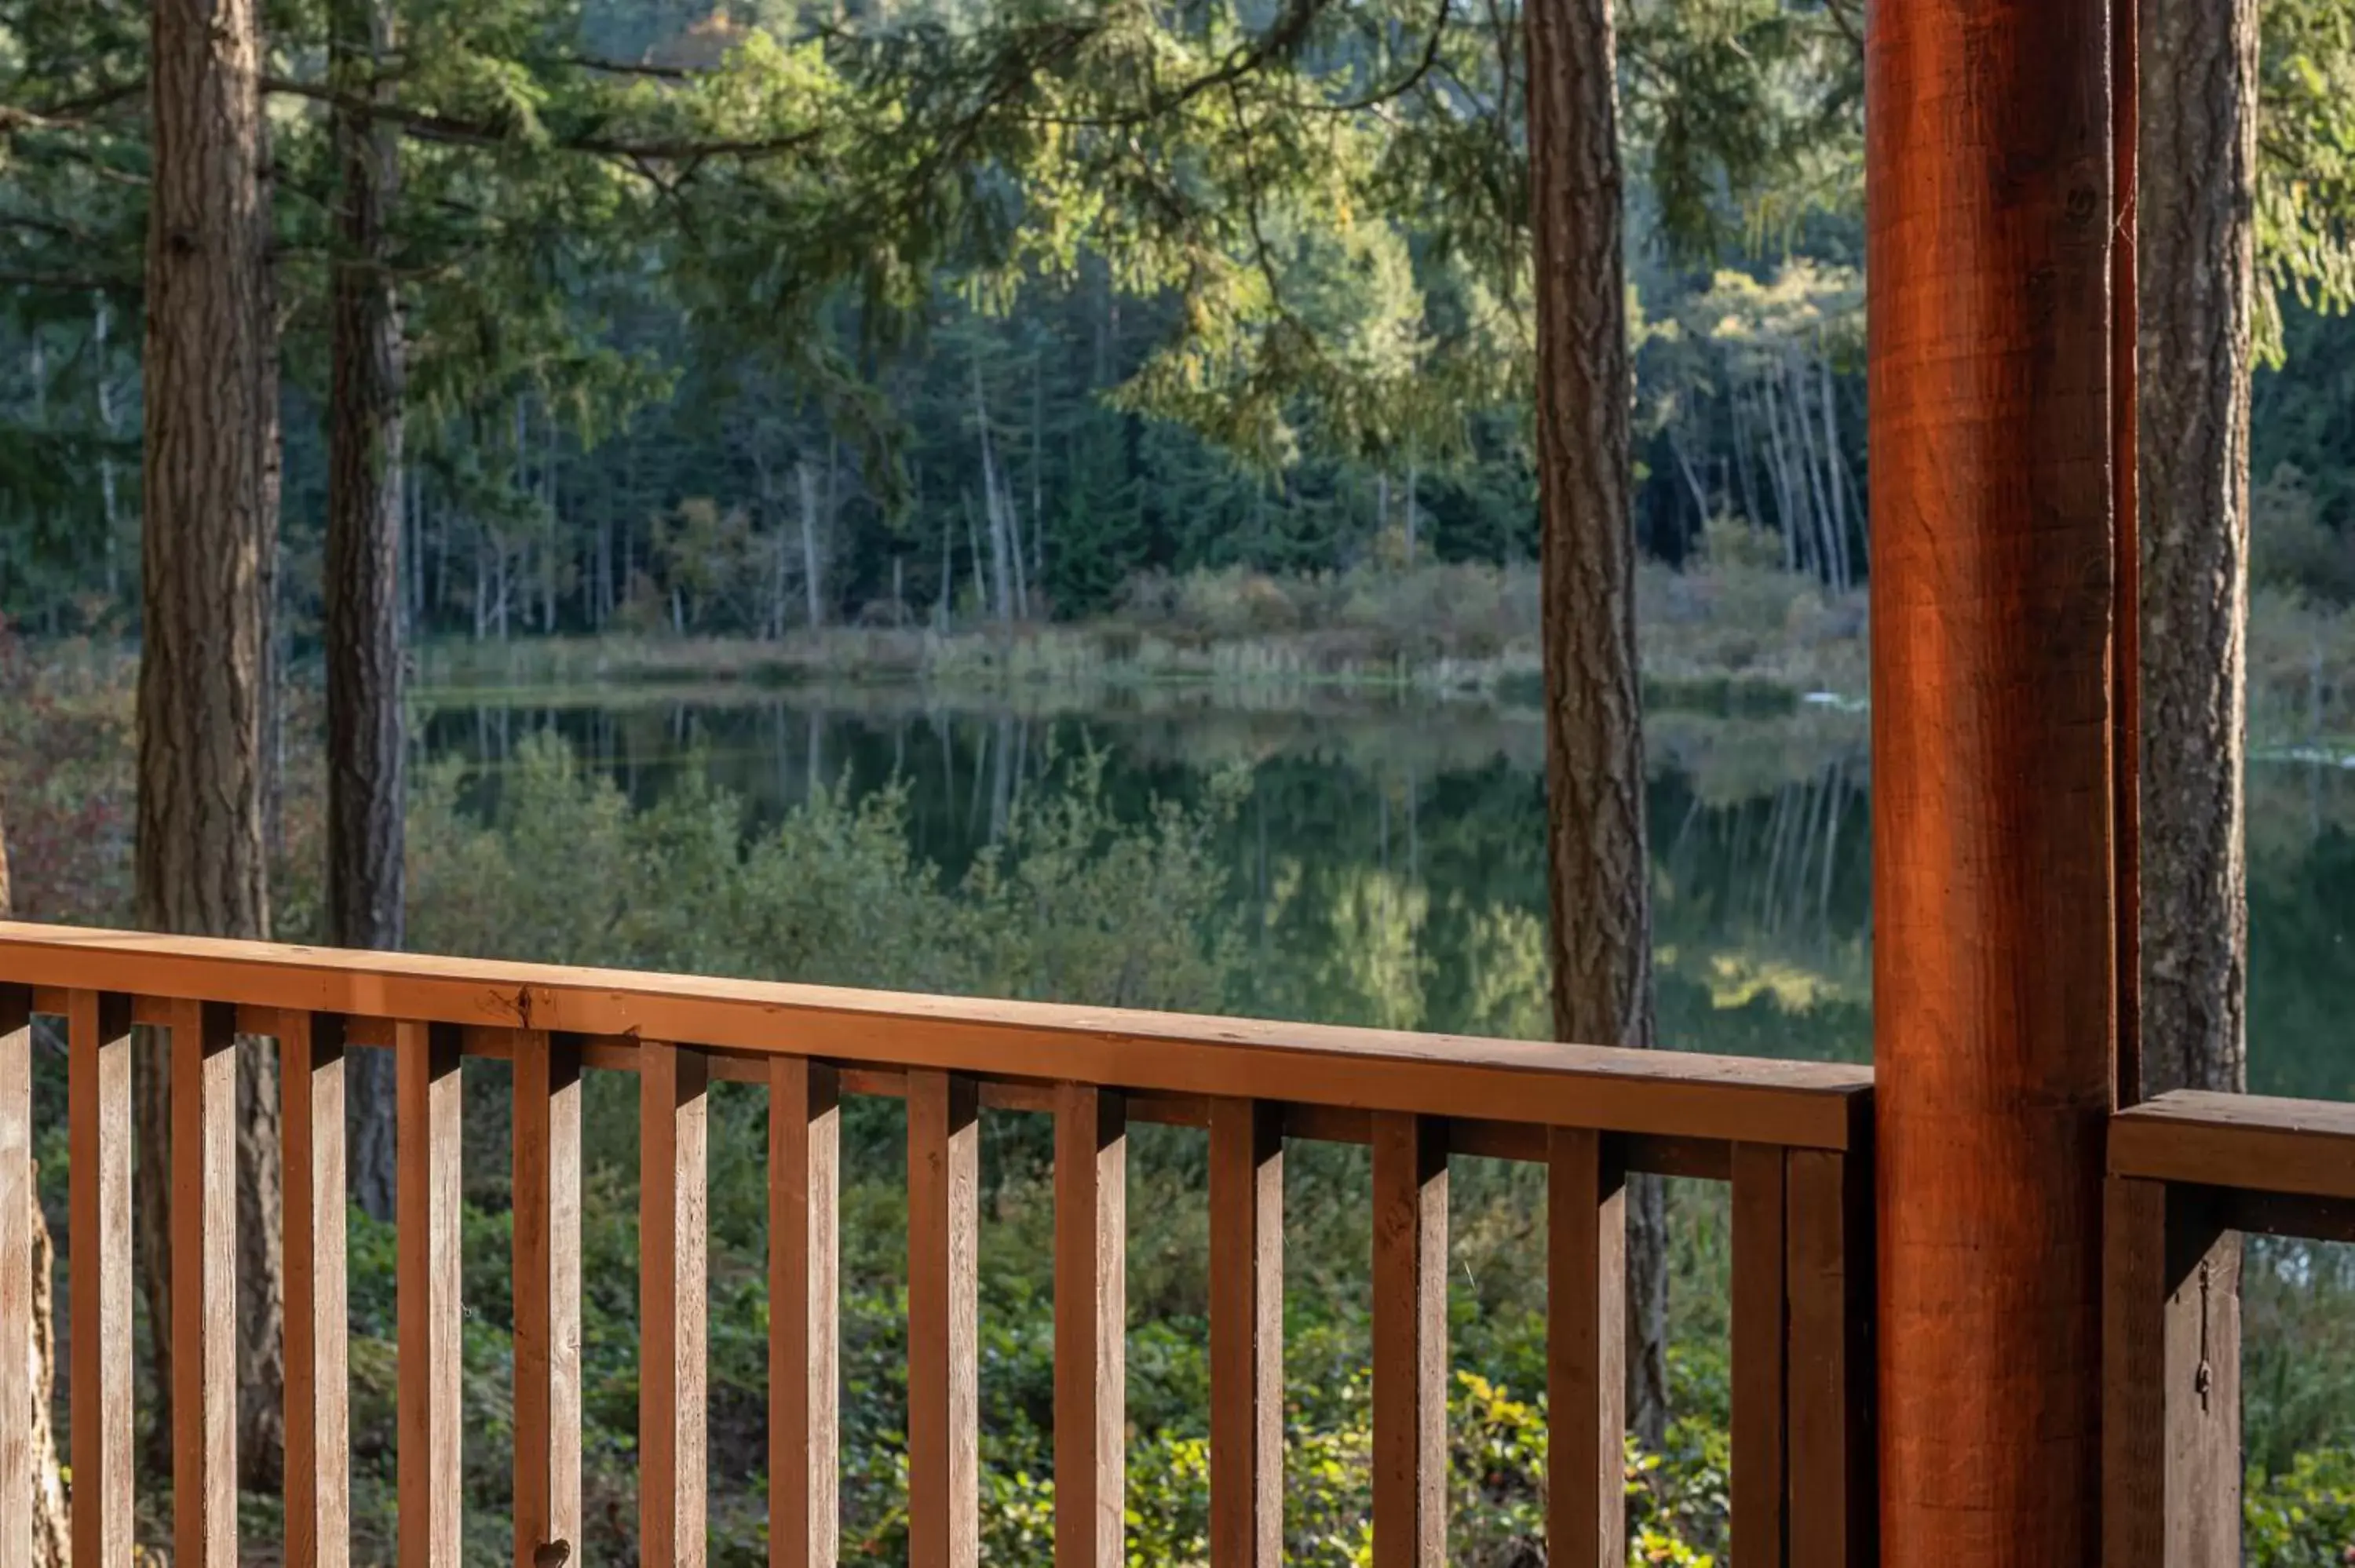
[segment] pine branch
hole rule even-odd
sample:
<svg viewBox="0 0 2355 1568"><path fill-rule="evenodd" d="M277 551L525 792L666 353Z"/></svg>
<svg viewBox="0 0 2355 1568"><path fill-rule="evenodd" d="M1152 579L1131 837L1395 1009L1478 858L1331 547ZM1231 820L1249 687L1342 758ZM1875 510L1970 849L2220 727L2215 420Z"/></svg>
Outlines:
<svg viewBox="0 0 2355 1568"><path fill-rule="evenodd" d="M424 140L464 145L496 146L518 144L525 140L512 122L465 120L338 91L325 84L282 78L267 78L262 84L265 90L315 101L366 121L392 124ZM824 127L811 127L772 136L746 138L655 138L643 141L590 133L551 136L549 144L559 149L613 158L661 163L772 156L810 146L825 134Z"/></svg>
<svg viewBox="0 0 2355 1568"><path fill-rule="evenodd" d="M147 79L143 76L131 81L111 85L83 96L49 104L23 106L0 102L0 136L24 130L68 130L79 128L103 111L144 93Z"/></svg>

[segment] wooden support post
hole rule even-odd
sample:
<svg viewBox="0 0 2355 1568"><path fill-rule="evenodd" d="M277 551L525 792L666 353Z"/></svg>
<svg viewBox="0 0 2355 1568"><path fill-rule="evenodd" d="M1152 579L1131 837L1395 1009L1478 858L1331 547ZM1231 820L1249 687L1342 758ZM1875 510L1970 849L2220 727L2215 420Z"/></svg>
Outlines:
<svg viewBox="0 0 2355 1568"><path fill-rule="evenodd" d="M1732 1151L1732 1495L1731 1542L1732 1559L1746 1568L1785 1568L1786 1554L1786 1410L1785 1181L1784 1150L1774 1146L1738 1142Z"/></svg>
<svg viewBox="0 0 2355 1568"><path fill-rule="evenodd" d="M2214 1195L2132 1178L2112 1177L2106 1185L2103 1562L2105 1568L2235 1568L2242 1560L2241 1388L2237 1356L2241 1236L2221 1224Z"/></svg>
<svg viewBox="0 0 2355 1568"><path fill-rule="evenodd" d="M1831 1150L1795 1150L1785 1151L1785 1452L1789 1560L1802 1568L1841 1568L1870 1563L1875 1534L1872 1497L1870 1166L1865 1161Z"/></svg>
<svg viewBox="0 0 2355 1568"><path fill-rule="evenodd" d="M1625 1568L1625 1181L1603 1135L1588 1129L1557 1128L1549 1130L1548 1253L1549 1470L1548 1482L1548 1561L1566 1568Z"/></svg>
<svg viewBox="0 0 2355 1568"><path fill-rule="evenodd" d="M1878 1234L1881 1555L1888 1568L2077 1568L2098 1555L2101 1441L2100 1251L2104 1128L2115 1083L2116 979L2112 663L2116 610L2112 414L2112 0L1889 0L1873 7L1867 52Z"/></svg>

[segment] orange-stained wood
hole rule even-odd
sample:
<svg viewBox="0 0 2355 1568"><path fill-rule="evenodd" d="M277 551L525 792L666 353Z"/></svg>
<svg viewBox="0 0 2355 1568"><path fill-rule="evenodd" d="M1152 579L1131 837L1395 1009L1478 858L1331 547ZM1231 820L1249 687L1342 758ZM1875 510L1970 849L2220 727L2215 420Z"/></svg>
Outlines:
<svg viewBox="0 0 2355 1568"><path fill-rule="evenodd" d="M1786 1190L1783 1150L1771 1145L1740 1144L1734 1149L1732 1191L1731 1483L1732 1490L1731 1557L1747 1568L1781 1568L1788 1561L1785 1503L1786 1323L1785 1286Z"/></svg>
<svg viewBox="0 0 2355 1568"><path fill-rule="evenodd" d="M348 1561L348 1320L346 1308L345 1062L341 1018L289 1011L278 1022L282 1100L285 1383L284 1516L286 1568L344 1568Z"/></svg>
<svg viewBox="0 0 2355 1568"><path fill-rule="evenodd" d="M462 1303L460 1238L462 1074L454 1030L404 1021L396 1026L396 1269L400 1383L398 1401L398 1553L400 1568L443 1568L461 1560L461 1360Z"/></svg>
<svg viewBox="0 0 2355 1568"><path fill-rule="evenodd" d="M1124 1563L1125 1314L1125 1118L1121 1097L1078 1085L1063 1085L1056 1094L1054 1318L1055 1568L1121 1568Z"/></svg>
<svg viewBox="0 0 2355 1568"><path fill-rule="evenodd" d="M1870 1101L1870 1071L1843 1065L1799 1064L1796 1075L1763 1059L1674 1053L1637 1079L1622 1079L1626 1055L1570 1047L1571 1056L1539 1070L1581 1079L1593 1091L1534 1108L1525 1100L1487 1115L1449 1115L1447 1125L1452 1154L1542 1163L1549 1123L1611 1130L1625 1171L1724 1181L1732 1134L1804 1146L1855 1150ZM1355 1062L1362 1054L1387 1061L1393 1044L1460 1047L1467 1063L1507 1043L1253 1022L1252 1035L1279 1044L1305 1026L1304 1047L1340 1035L1330 1066L1301 1071L1295 1097L1281 1105L1283 1134L1288 1138L1370 1145L1372 1116ZM1027 1031L1003 1064L985 1053L974 1068L983 1108L1052 1113L1055 1077L1032 1076L1037 1043ZM631 1019L635 1000L615 995L596 1009L611 1033L575 1033L582 1067L635 1073L641 1036L662 1033ZM1139 1086L1126 1072L1098 1086L1122 1090L1130 1122L1208 1128L1211 1092ZM768 1085L771 1062L795 1048L781 1024L753 1044L714 1044L714 1033L696 1035L712 1080ZM841 1095L905 1097L906 1072L879 1051L864 1065L837 1065ZM460 1023L462 1054L484 1059L511 1061L520 1029L510 1023ZM391 1048L392 1019L355 1015L346 1019L346 1047ZM237 1004L240 1033L273 1034L282 1009L250 1001ZM229 989L269 992L319 988L312 975L282 983L237 970ZM35 1012L63 1012L70 989L55 983L33 986ZM1764 1096L1732 1119L1717 1091L1735 1083ZM165 1024L168 999L136 998L133 1022ZM495 992L495 1011L525 1017L538 1006L527 989L512 997ZM1681 1130L1625 1130L1630 1128L1676 1128L1694 1106L1683 1097L1695 1088L1704 1092L1693 1124ZM1113 1017L1187 1024L1217 1022L1125 1012ZM664 1008L676 1000L662 989L663 976L633 976L650 985ZM1221 1076L1231 1064L1222 1059L1188 1067ZM357 990L363 983L339 972L336 987ZM906 1027L926 1031L935 1016L929 1012ZM909 998L954 1007L964 999ZM959 1015L952 1020L956 1033L976 1020ZM69 968L89 967L88 956L78 951ZM1182 1029L1154 1039L1190 1040ZM0 958L16 950L0 935ZM510 965L489 965L503 980ZM603 971L559 970L577 977ZM144 963L144 947L128 956Z"/></svg>
<svg viewBox="0 0 2355 1568"><path fill-rule="evenodd" d="M1870 460L1874 939L1881 1556L1888 1568L2082 1568L2099 1550L2101 1133L2115 1085L2113 637L2116 609L2112 461L2112 0L1873 0L1867 31L1866 101Z"/></svg>
<svg viewBox="0 0 2355 1568"><path fill-rule="evenodd" d="M121 994L79 990L67 998L69 1065L69 1277L72 1310L70 1444L74 1479L71 1500L75 1561L86 1563L127 1563L132 1559L133 1397L132 1378L131 1072L130 1002Z"/></svg>
<svg viewBox="0 0 2355 1568"><path fill-rule="evenodd" d="M2140 579L2138 495L2138 270L2139 0L2113 0L2110 9L2113 50L2112 91L2113 242L2111 299L2111 458L2114 490L2115 603L2132 611L2116 617L2112 666L2113 790L2117 1023L2114 1100L2115 1107L2131 1106L2142 1098L2140 1026L2141 958L2140 926Z"/></svg>
<svg viewBox="0 0 2355 1568"><path fill-rule="evenodd" d="M1209 1105L1210 1552L1212 1568L1280 1568L1283 1547L1283 1118L1281 1107L1252 1100L1220 1098Z"/></svg>
<svg viewBox="0 0 2355 1568"><path fill-rule="evenodd" d="M1742 1138L1838 1150L1850 1145L1870 1075L1855 1066L959 998L184 938L0 922L0 977L37 987L127 987L264 1008L304 1008L353 1015L677 1041L727 1053L821 1055L848 1068L877 1065L1053 1082L1078 1081L1132 1093L1239 1097L1708 1139Z"/></svg>
<svg viewBox="0 0 2355 1568"><path fill-rule="evenodd" d="M1562 1568L1623 1568L1625 1562L1625 1182L1602 1137L1589 1129L1552 1128L1548 1181L1548 1562Z"/></svg>
<svg viewBox="0 0 2355 1568"><path fill-rule="evenodd" d="M770 1062L770 1556L771 1568L835 1568L839 1552L838 1446L839 1352L839 1140L838 1077L833 1066L782 1055Z"/></svg>
<svg viewBox="0 0 2355 1568"><path fill-rule="evenodd" d="M908 1409L909 1568L976 1568L979 1559L977 1267L978 1102L971 1079L936 1072L913 1072L908 1082L909 1239Z"/></svg>
<svg viewBox="0 0 2355 1568"><path fill-rule="evenodd" d="M34 1300L32 1217L37 1201L32 1158L30 991L24 987L0 987L0 1411L31 1411ZM29 1430L23 1420L0 1421L0 1563L29 1563L32 1559L34 1479Z"/></svg>
<svg viewBox="0 0 2355 1568"><path fill-rule="evenodd" d="M571 1555L581 1552L581 1088L578 1043L538 1031L518 1031L510 1043L513 1055L513 1285L515 1298L516 1429L516 1561L530 1564L541 1549L561 1542Z"/></svg>
<svg viewBox="0 0 2355 1568"><path fill-rule="evenodd" d="M1372 1462L1374 1568L1443 1568L1446 1561L1446 1466L1448 1171L1444 1127L1433 1118L1384 1113L1375 1122L1373 1146Z"/></svg>
<svg viewBox="0 0 2355 1568"><path fill-rule="evenodd" d="M639 1500L641 1549L647 1560L677 1568L700 1568L706 1558L707 1328L707 1192L708 1080L701 1054L665 1044L643 1045L641 1068Z"/></svg>
<svg viewBox="0 0 2355 1568"><path fill-rule="evenodd" d="M171 1096L172 1442L176 1561L197 1568L233 1568L237 1561L236 1167L236 1043L234 1010L219 1004L181 1001L175 1006L170 1032Z"/></svg>

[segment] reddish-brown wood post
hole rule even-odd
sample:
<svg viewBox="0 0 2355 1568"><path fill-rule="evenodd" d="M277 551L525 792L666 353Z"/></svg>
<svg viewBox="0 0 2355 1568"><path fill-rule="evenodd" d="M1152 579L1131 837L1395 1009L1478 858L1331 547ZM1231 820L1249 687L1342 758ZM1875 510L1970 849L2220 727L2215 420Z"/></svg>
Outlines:
<svg viewBox="0 0 2355 1568"><path fill-rule="evenodd" d="M2113 205L2110 0L1878 0L1870 16L1867 106L1870 383L1881 1548L1886 1568L2074 1568L2096 1559L2100 1491L2102 1176L2116 1034L2112 670L2115 598L2111 351Z"/></svg>

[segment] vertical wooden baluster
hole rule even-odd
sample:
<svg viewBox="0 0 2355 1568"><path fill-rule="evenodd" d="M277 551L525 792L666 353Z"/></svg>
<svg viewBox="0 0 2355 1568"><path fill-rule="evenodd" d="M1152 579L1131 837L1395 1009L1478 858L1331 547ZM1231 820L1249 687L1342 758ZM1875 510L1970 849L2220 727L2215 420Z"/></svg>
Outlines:
<svg viewBox="0 0 2355 1568"><path fill-rule="evenodd" d="M1558 1568L1623 1568L1625 1561L1625 1181L1601 1134L1589 1129L1557 1128L1549 1131L1548 1261L1548 1351L1550 1422L1548 1497L1549 1562Z"/></svg>
<svg viewBox="0 0 2355 1568"><path fill-rule="evenodd" d="M839 1539L838 1457L838 1254L839 1142L838 1079L834 1067L796 1057L776 1057L771 1064L770 1157L771 1292L770 1388L771 1568L837 1568Z"/></svg>
<svg viewBox="0 0 2355 1568"><path fill-rule="evenodd" d="M77 990L69 1001L70 1171L69 1208L70 1256L72 1520L75 1561L86 1563L127 1563L133 1552L133 1443L130 1004L125 996Z"/></svg>
<svg viewBox="0 0 2355 1568"><path fill-rule="evenodd" d="M1785 1560L1785 1192L1784 1151L1776 1146L1736 1143L1732 1156L1732 1558L1743 1568L1781 1568Z"/></svg>
<svg viewBox="0 0 2355 1568"><path fill-rule="evenodd" d="M581 1095L578 1041L540 1031L520 1031L514 1036L513 1112L514 1211L516 1562L528 1568L539 1548L561 1542L576 1562L581 1554Z"/></svg>
<svg viewBox="0 0 2355 1568"><path fill-rule="evenodd" d="M1263 1102L1222 1098L1212 1101L1209 1115L1210 1552L1213 1568L1279 1568L1282 1560L1283 1445L1283 1153L1281 1107Z"/></svg>
<svg viewBox="0 0 2355 1568"><path fill-rule="evenodd" d="M1054 1394L1056 1487L1055 1568L1120 1568L1124 1562L1125 1107L1123 1096L1082 1085L1066 1083L1056 1089Z"/></svg>
<svg viewBox="0 0 2355 1568"><path fill-rule="evenodd" d="M1376 1568L1445 1568L1446 1387L1447 1383L1446 1266L1448 1226L1447 1134L1444 1119L1381 1111L1373 1123L1373 1561Z"/></svg>
<svg viewBox="0 0 2355 1568"><path fill-rule="evenodd" d="M30 1563L32 1554L34 1481L28 1429L22 1414L32 1410L31 1366L36 1292L33 1273L32 1219L37 1200L31 1155L31 993L26 987L0 987L0 1413L15 1413L0 1422L0 1564Z"/></svg>
<svg viewBox="0 0 2355 1568"><path fill-rule="evenodd" d="M701 1052L648 1041L640 1045L641 1139L640 1550L643 1560L674 1568L700 1568L706 1556L707 1331L706 1214L708 1062Z"/></svg>
<svg viewBox="0 0 2355 1568"><path fill-rule="evenodd" d="M1794 1150L1786 1155L1787 1215L1786 1287L1788 1323L1787 1445L1790 1560L1807 1568L1837 1568L1862 1560L1871 1531L1875 1500L1870 1483L1869 1251L1870 1214L1862 1169L1838 1151Z"/></svg>
<svg viewBox="0 0 2355 1568"><path fill-rule="evenodd" d="M974 1568L978 1562L977 1225L978 1108L976 1086L971 1079L933 1070L908 1074L909 1205L909 1405L910 1568Z"/></svg>
<svg viewBox="0 0 2355 1568"><path fill-rule="evenodd" d="M2223 1230L2198 1197L2154 1181L2112 1177L2105 1183L2103 1562L2114 1568L2235 1568L2241 1560L2240 1386L2232 1357L2208 1355L2201 1336L2211 1324L2206 1296L2237 1300L2241 1243L2237 1234Z"/></svg>
<svg viewBox="0 0 2355 1568"><path fill-rule="evenodd" d="M237 1559L236 1516L236 1037L232 1006L178 1000L171 1005L171 1229L174 1503L176 1561L191 1568L233 1568Z"/></svg>
<svg viewBox="0 0 2355 1568"><path fill-rule="evenodd" d="M279 1022L282 1136L285 1384L285 1558L287 1568L344 1568L348 1560L348 1399L346 1226L345 1023L341 1016L287 1010Z"/></svg>
<svg viewBox="0 0 2355 1568"><path fill-rule="evenodd" d="M2103 1563L2106 1568L2144 1568L2165 1562L2165 1321L2168 1188L2160 1182L2110 1176L2106 1181L2104 1235L2104 1436Z"/></svg>
<svg viewBox="0 0 2355 1568"><path fill-rule="evenodd" d="M400 1568L448 1568L461 1561L461 1361L462 1298L460 1239L461 1080L458 1034L446 1027L403 1021L395 1024L397 1127L397 1281L400 1386L397 1448Z"/></svg>

